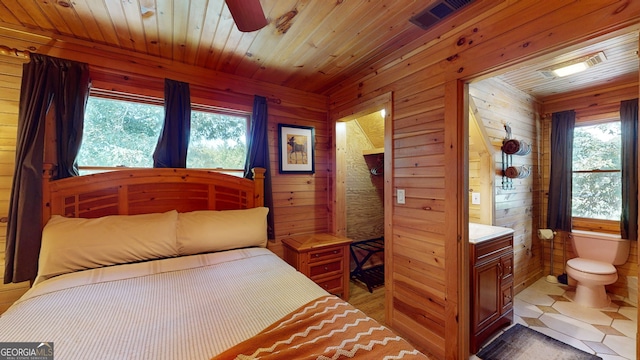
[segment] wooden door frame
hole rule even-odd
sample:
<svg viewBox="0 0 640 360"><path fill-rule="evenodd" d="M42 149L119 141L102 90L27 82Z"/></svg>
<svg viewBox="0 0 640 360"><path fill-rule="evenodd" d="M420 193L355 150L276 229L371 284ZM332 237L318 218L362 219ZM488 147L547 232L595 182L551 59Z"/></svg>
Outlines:
<svg viewBox="0 0 640 360"><path fill-rule="evenodd" d="M366 101L355 104L351 104L342 110L332 113L330 117L330 126L333 132L332 148L334 161L332 165L331 173L335 175L330 180L332 187L330 193L330 201L333 205L331 230L334 235L346 236L346 192L345 156L346 134L340 131L337 125L380 110L385 110L385 129L384 144L385 148L384 159L384 177L385 189L384 194L385 216L385 238L389 225L387 210L387 206L392 204L387 202L391 197L390 187L391 173L386 170L391 170L392 148L392 135L391 131L392 121L392 93L390 92Z"/></svg>
<svg viewBox="0 0 640 360"><path fill-rule="evenodd" d="M329 203L332 207L330 216L331 222L330 228L333 234L346 237L346 169L346 134L344 129L340 129L340 124L377 111L385 109L384 128L384 236L388 240L392 237L393 175L392 161L393 157L393 93L389 92L367 100L350 104L337 111L331 112L329 119L329 123L332 130L332 144L333 160L330 175L333 174L333 178L328 180L331 187L329 194ZM387 270L393 260L387 250L384 257L385 267L385 315L386 319L390 318L391 307L387 305L392 293L392 283L388 277L389 272Z"/></svg>

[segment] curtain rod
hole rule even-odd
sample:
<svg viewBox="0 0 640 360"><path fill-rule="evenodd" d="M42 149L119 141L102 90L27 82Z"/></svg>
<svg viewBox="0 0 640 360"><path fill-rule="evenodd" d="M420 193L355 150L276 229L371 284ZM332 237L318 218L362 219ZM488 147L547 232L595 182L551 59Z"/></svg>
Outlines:
<svg viewBox="0 0 640 360"><path fill-rule="evenodd" d="M26 51L22 51L14 48L7 47L9 46L0 45L0 54L19 57L27 59L30 59L30 52L25 50Z"/></svg>

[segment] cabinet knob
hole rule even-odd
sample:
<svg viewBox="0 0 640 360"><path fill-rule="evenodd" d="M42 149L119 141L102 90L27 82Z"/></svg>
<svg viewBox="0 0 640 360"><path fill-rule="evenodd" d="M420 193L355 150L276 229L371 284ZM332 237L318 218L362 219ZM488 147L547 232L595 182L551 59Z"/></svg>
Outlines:
<svg viewBox="0 0 640 360"><path fill-rule="evenodd" d="M337 254L338 252L339 251L335 250L334 249L333 254Z"/></svg>
<svg viewBox="0 0 640 360"><path fill-rule="evenodd" d="M319 254L314 254L314 257L319 257Z"/></svg>
<svg viewBox="0 0 640 360"><path fill-rule="evenodd" d="M324 268L325 271L329 269L328 268L326 265Z"/></svg>

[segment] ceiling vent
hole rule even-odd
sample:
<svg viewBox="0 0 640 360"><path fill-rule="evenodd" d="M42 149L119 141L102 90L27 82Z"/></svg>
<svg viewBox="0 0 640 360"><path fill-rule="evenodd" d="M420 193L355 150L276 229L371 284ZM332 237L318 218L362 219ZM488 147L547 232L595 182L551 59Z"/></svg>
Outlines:
<svg viewBox="0 0 640 360"><path fill-rule="evenodd" d="M430 7L424 10L410 19L410 22L425 30L431 27L443 19L452 14L473 1L474 0L441 0Z"/></svg>

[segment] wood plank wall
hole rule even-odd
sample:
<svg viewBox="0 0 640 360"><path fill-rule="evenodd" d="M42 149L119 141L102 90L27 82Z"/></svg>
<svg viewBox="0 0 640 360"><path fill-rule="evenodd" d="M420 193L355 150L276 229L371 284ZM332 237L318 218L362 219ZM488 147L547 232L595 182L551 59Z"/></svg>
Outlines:
<svg viewBox="0 0 640 360"><path fill-rule="evenodd" d="M587 123L604 119L619 118L620 101L638 98L638 78L633 82L614 83L604 87L588 89L559 96L551 96L541 100L543 111L546 115L542 121L542 160L543 206L542 211L544 220L546 219L548 198L548 189L550 170L551 113L572 109L576 111L576 124ZM618 266L618 280L614 284L607 286L607 291L628 299L633 303L637 303L637 298L633 299L629 298L629 289L633 283L637 292L638 263L638 242L633 240L628 261L624 265ZM566 272L564 268L566 260L576 257L567 233L559 231L555 238L553 253L553 274L557 276ZM597 221L577 224L584 230L619 234L619 228ZM544 252L543 258L545 272L550 270L550 242L543 242ZM633 276L636 280L627 278Z"/></svg>
<svg viewBox="0 0 640 360"><path fill-rule="evenodd" d="M516 2L494 2L493 7L479 11L486 3L482 1L476 2L452 19L443 21L439 26L407 46L412 52L391 55L359 74L345 81L329 93L332 118L382 94L393 92L393 124L386 135L393 139L392 180L392 189L406 188L407 204L392 206L391 236L387 238L387 250L392 253L385 258L389 291L386 296L387 316L386 323L439 358L458 359L468 357L468 254L466 250L467 194L467 158L464 151L467 136L464 112L466 107L463 82L498 71L502 71L513 65L594 37L640 21L640 3L608 0L595 2L559 2L523 0Z"/></svg>
<svg viewBox="0 0 640 360"><path fill-rule="evenodd" d="M489 225L493 225L494 213L494 200L495 196L494 185L495 175L494 148L489 139L484 129L484 125L480 126L476 117L478 111L477 107L473 104L473 98L469 97L469 101L470 105L469 110L469 151L468 155L469 159L468 173L469 181L468 185L469 191L468 201L469 205L469 222ZM480 194L480 204L473 204L472 199L474 193Z"/></svg>
<svg viewBox="0 0 640 360"><path fill-rule="evenodd" d="M540 213L541 205L540 190L541 192L538 136L540 105L534 98L495 77L469 84L469 92L477 111L476 118L483 127L494 150L493 160L495 167L491 172L493 176L495 198L494 203L495 208L493 225L514 228L514 290L516 294L540 278L542 274L542 245L536 234L541 223ZM530 171L530 175L523 179L512 179L513 189L503 188L503 158L501 147L506 135L505 124L510 124L513 138L528 143L531 147L531 153L522 156L512 155L512 165L517 167L526 166Z"/></svg>
<svg viewBox="0 0 640 360"><path fill-rule="evenodd" d="M363 150L370 150L375 148L368 138L357 120L346 121L347 139L346 166L346 195L347 217L347 237L355 241L377 238L384 235L384 184L382 172L377 176L371 174L370 169L379 165L379 161L383 160L384 154L363 155Z"/></svg>
<svg viewBox="0 0 640 360"><path fill-rule="evenodd" d="M17 129L22 69L23 60L16 57L0 56L0 218L7 218L15 163L15 153L17 137ZM16 284L0 285L0 315L30 287L28 281ZM0 221L0 263L3 275L4 269L6 238L6 221Z"/></svg>
<svg viewBox="0 0 640 360"><path fill-rule="evenodd" d="M91 44L71 39L58 41L18 31L2 28L0 32L0 44L20 49L34 48L40 53L90 64L94 87L151 96L163 97L163 80L165 76L192 84L192 96L195 102L247 112L251 111L254 95L261 95L273 100L268 103L269 121L268 125L273 186L276 241L268 244L273 251L282 256L281 239L286 236L316 232L327 232L329 224L327 177L330 164L330 135L327 119L327 97L303 92L275 85L244 79L213 71L204 71L200 68L168 62L123 51L109 51ZM0 217L6 216L15 154L16 130L22 61L17 58L2 56L0 60L0 131ZM277 123L311 126L315 127L315 174L278 174ZM4 310L27 289L27 284L0 285L0 310ZM0 238L4 241L5 225L0 222Z"/></svg>

